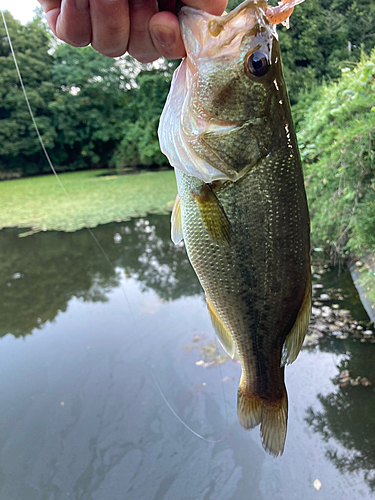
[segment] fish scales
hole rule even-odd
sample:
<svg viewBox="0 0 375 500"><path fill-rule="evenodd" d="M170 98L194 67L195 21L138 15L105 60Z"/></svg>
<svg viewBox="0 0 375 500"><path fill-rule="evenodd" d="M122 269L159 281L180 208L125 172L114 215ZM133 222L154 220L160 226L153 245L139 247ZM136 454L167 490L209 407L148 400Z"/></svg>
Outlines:
<svg viewBox="0 0 375 500"><path fill-rule="evenodd" d="M281 350L286 337L295 322L305 291L309 270L308 263L308 231L298 223L306 216L302 174L295 157L289 159L290 152L280 152L280 160L270 159L262 162L243 178L235 183L225 182L214 191L232 226L234 239L233 246L220 246L213 244L201 218L197 204L190 191L198 191L203 183L176 170L179 194L181 198L182 226L187 252L208 299L233 337L243 366L244 380L254 388L252 393L271 399L283 394L283 377L280 366ZM264 360L264 350L276 359ZM250 334L253 343L247 342ZM293 307L293 299L298 305Z"/></svg>
<svg viewBox="0 0 375 500"><path fill-rule="evenodd" d="M175 74L170 94L160 122L159 134L163 151L175 168L178 194L172 216L172 239L177 243L183 238L190 261L205 292L209 312L214 328L223 347L232 357L237 351L241 364L242 372L238 393L237 412L241 424L247 431L259 424L263 446L272 455L282 454L286 436L288 404L284 378L284 366L294 361L300 351L311 311L311 284L309 232L309 218L301 164L284 80L282 74L279 48L276 33L268 19L269 8L264 0L249 0L226 16L216 17L184 6L179 18L188 55ZM273 11L271 17L286 21L283 12ZM302 0L292 0L289 7Z"/></svg>

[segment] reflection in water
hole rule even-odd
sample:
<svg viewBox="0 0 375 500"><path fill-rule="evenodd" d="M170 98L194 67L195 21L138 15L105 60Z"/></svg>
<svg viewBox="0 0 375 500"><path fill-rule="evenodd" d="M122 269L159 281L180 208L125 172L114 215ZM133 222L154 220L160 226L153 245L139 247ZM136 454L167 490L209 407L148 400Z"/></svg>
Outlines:
<svg viewBox="0 0 375 500"><path fill-rule="evenodd" d="M375 384L375 366L374 361L375 345L363 337L362 330L357 329L358 322L366 324L368 319L348 274L343 272L340 279L336 269L326 269L315 282L319 282L323 288L314 288L314 300L319 302L319 295L323 290L330 298L323 303L331 309L334 304L338 308L333 310L325 316L326 332L317 339L317 345L308 346L303 349L312 352L317 351L344 355L338 366L338 374L332 381L337 388L327 395L317 394L317 398L321 405L320 409L311 406L307 408L305 420L315 433L319 433L328 444L326 455L342 473L358 472L363 471L365 480L372 491L375 491L375 407L374 386L340 386L339 374L348 371L352 380L358 377L365 377ZM344 334L341 340L331 332L341 329ZM314 329L314 322L322 320L320 315L316 321L314 309L310 329ZM346 313L343 318L336 313L342 311ZM329 323L334 324L329 334ZM342 320L334 323L335 317Z"/></svg>
<svg viewBox="0 0 375 500"><path fill-rule="evenodd" d="M363 471L365 479L371 489L375 492L375 400L373 387L353 386L337 387L337 390L325 396L318 393L317 397L323 408L318 410L311 407L307 409L306 422L329 443L326 455L342 473ZM342 361L338 367L340 373L345 370L349 370L351 377L364 376L375 382L374 345L363 345L350 339L343 341L343 348L347 351L348 357ZM332 381L338 384L338 377Z"/></svg>
<svg viewBox="0 0 375 500"><path fill-rule="evenodd" d="M142 284L144 290L153 289L162 300L174 300L180 297L194 295L201 292L200 285L189 263L183 246L175 247L170 238L170 224L169 217L151 216L147 219L138 219L122 224L111 224L98 227L92 230L115 269L114 271L98 249L87 229L72 233L52 232L36 234L25 238L19 238L20 230L10 229L0 231L0 292L2 299L2 309L0 325L0 337L10 332L17 337L31 333L33 329L40 328L48 321L52 322L59 312L65 312L69 301L74 296L86 302L105 302L111 289L119 286L121 270L129 277L133 277Z"/></svg>
<svg viewBox="0 0 375 500"><path fill-rule="evenodd" d="M330 331L329 322L342 309L351 309L356 320L365 321L362 310L353 301L356 293L344 274L336 284L336 271L315 276L315 302L323 292L330 297L315 307L321 310L312 326L325 325L316 343L306 347L288 374L288 388L293 406L291 413L286 452L279 461L265 456L257 433L245 433L237 422L235 399L240 369L236 362L218 354L201 289L182 246L175 247L170 239L169 216L151 216L146 218L95 228L94 233L112 263L111 267L86 230L73 233L41 233L19 239L17 229L0 230L0 380L0 500L79 499L180 500L257 500L275 498L316 499L313 481L318 477L322 484L321 498L357 500L375 491L375 451L372 438L375 432L375 381L374 344L357 339L350 333L341 340ZM203 442L184 429L164 403L149 374L149 366L154 366L156 377L172 406L186 422L204 436L222 439L216 444ZM338 387L338 374L348 369L352 377L367 377L374 385L369 387ZM348 471L358 471L358 484L347 484ZM129 320L128 301L136 321ZM322 314L328 306L333 309L327 317ZM315 434L305 432L307 425Z"/></svg>

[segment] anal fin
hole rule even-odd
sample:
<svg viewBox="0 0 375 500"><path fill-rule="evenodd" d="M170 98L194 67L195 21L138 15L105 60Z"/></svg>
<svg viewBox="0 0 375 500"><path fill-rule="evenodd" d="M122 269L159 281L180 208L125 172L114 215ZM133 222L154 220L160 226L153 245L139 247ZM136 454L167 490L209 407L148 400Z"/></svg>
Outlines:
<svg viewBox="0 0 375 500"><path fill-rule="evenodd" d="M177 194L172 212L171 219L171 238L174 244L177 244L181 242L183 238L182 226L181 215L181 204L179 194Z"/></svg>
<svg viewBox="0 0 375 500"><path fill-rule="evenodd" d="M282 353L281 366L293 363L297 357L302 347L311 314L312 291L311 284L311 279L309 279L306 289L305 295L299 312L296 320L290 332L287 336L284 344Z"/></svg>
<svg viewBox="0 0 375 500"><path fill-rule="evenodd" d="M228 355L233 359L235 352L235 345L232 338L230 334L223 324L216 312L213 308L209 301L206 299L208 309L212 324L216 334L223 348Z"/></svg>

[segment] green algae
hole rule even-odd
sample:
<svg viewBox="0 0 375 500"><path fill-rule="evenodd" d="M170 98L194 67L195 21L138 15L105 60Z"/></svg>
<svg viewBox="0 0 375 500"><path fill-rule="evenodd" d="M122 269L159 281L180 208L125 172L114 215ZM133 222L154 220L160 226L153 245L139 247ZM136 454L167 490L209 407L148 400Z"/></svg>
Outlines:
<svg viewBox="0 0 375 500"><path fill-rule="evenodd" d="M85 171L60 174L59 178L66 191L63 190L55 177L50 175L0 182L0 229L7 227L17 227L30 229L23 236L42 231L61 231L72 232L87 227L91 227L116 221L126 221L133 217L144 216L149 213L156 214L167 214L171 209L177 191L173 169L167 171L134 173L127 175L113 175L107 171Z"/></svg>

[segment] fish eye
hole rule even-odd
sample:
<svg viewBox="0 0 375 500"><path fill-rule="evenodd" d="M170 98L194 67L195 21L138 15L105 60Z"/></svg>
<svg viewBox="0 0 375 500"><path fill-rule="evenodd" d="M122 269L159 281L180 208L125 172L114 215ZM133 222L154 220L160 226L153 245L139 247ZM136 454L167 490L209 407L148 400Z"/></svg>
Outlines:
<svg viewBox="0 0 375 500"><path fill-rule="evenodd" d="M265 75L268 71L270 67L270 63L267 55L263 52L259 51L255 51L248 57L247 62L247 69L251 75L257 77L261 77Z"/></svg>

